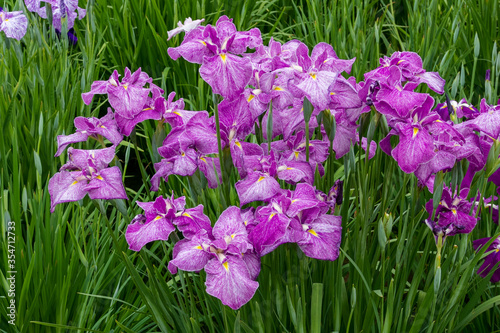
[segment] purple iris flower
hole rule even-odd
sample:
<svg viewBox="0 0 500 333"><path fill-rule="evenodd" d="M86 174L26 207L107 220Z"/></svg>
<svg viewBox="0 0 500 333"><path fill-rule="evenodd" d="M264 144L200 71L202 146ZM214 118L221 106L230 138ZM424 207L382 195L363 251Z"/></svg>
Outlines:
<svg viewBox="0 0 500 333"><path fill-rule="evenodd" d="M405 86L405 90L414 90L419 84L424 83L428 85L430 89L440 94L444 93L445 80L441 78L437 72L426 72L423 68L423 62L419 55L413 52L395 52L389 57L380 58L380 67L365 74L365 80L371 78L379 80L387 76L389 68L394 66L400 69L404 78L403 81L409 81Z"/></svg>
<svg viewBox="0 0 500 333"><path fill-rule="evenodd" d="M114 116L110 108L109 107L107 115L99 119L94 117L87 118L81 117L75 118L74 123L77 130L74 134L68 135L60 135L57 137L58 149L55 156L59 156L69 144L86 141L89 136L99 140L99 136L106 138L116 147L122 140L123 136L118 130Z"/></svg>
<svg viewBox="0 0 500 333"><path fill-rule="evenodd" d="M439 114L443 120L447 121L451 119L450 117L462 118L465 117L468 119L475 118L480 113L474 106L467 103L466 99L462 99L462 100L458 102L453 100L450 101L450 105L452 106L453 110L452 109L453 114L448 113L452 110L448 110L448 106L446 102L444 103L437 104L434 110L439 113Z"/></svg>
<svg viewBox="0 0 500 333"><path fill-rule="evenodd" d="M174 231L176 225L186 238L189 239L202 230L211 234L211 226L210 221L207 216L203 214L203 206L200 205L194 208L185 209L185 196L175 199L172 194L171 198L160 196L153 202L135 202L145 211L144 215L138 215L127 228L126 235L126 239L131 250L138 251L145 245L150 242L157 240L168 240L170 233Z"/></svg>
<svg viewBox="0 0 500 333"><path fill-rule="evenodd" d="M82 8L78 7L78 0L25 0L25 3L29 11L35 12L39 14L42 18L47 18L47 11L46 13L47 6L41 7L41 1L51 5L53 20L52 24L57 31L62 31L62 24L63 20L67 20L67 28L69 29L73 28L75 20L78 18L80 20L84 18L86 14L86 10Z"/></svg>
<svg viewBox="0 0 500 333"><path fill-rule="evenodd" d="M485 134L490 136L494 139L498 139L500 132L500 105L493 106L488 105L483 97L480 106L480 111L479 115L469 122L476 130L480 131Z"/></svg>
<svg viewBox="0 0 500 333"><path fill-rule="evenodd" d="M462 188L459 194L454 195L449 187L444 186L441 200L436 210L434 220L432 220L433 206L433 202L431 199L426 205L426 209L429 214L429 218L424 221L432 231L435 236L437 243L440 236L444 239L448 236L452 236L459 233L466 234L471 232L476 225L478 219L470 215L470 213L473 203L467 200L467 196L469 192L469 188ZM476 209L474 208L473 215Z"/></svg>
<svg viewBox="0 0 500 333"><path fill-rule="evenodd" d="M184 238L174 246L173 257L168 266L171 273L176 273L178 269L189 271L198 271L205 269L206 275L206 289L207 293L220 299L222 303L236 310L249 301L253 296L259 285L255 280L260 272L260 259L253 251L253 247L248 239L248 235L241 212L238 207L231 206L222 213L214 226L211 235L204 230L188 240Z"/></svg>
<svg viewBox="0 0 500 333"><path fill-rule="evenodd" d="M158 120L162 119L163 114L164 110L165 98L161 95L165 92L155 85L151 85L152 97L147 96L142 111L135 112L132 118L128 118L117 112L115 112L115 116L116 122L121 133L126 136L130 135L137 124L149 119Z"/></svg>
<svg viewBox="0 0 500 333"><path fill-rule="evenodd" d="M231 19L226 16L222 16L218 20L215 27L210 25L196 28L187 34L179 47L167 49L169 54L175 61L182 56L188 61L203 64L200 68L200 75L212 88L213 92L221 95L225 98L234 99L242 92L250 80L253 72L250 58L237 56L246 52L247 48L255 48L262 44L260 31L256 28L250 30L246 32L238 32Z"/></svg>
<svg viewBox="0 0 500 333"><path fill-rule="evenodd" d="M8 38L13 38L19 40L26 34L28 21L25 15L20 11L8 12L4 11L2 7L0 7L0 31L3 31Z"/></svg>
<svg viewBox="0 0 500 333"><path fill-rule="evenodd" d="M112 161L115 155L115 147L113 146L108 148L96 150L81 150L70 147L68 150L68 162L60 168L60 172L57 173L50 179L48 188L51 199L51 212L54 212L55 206L60 203L82 200L87 193L91 199L128 199L122 181L122 175L120 169L116 166L107 168L108 164Z"/></svg>
<svg viewBox="0 0 500 333"><path fill-rule="evenodd" d="M487 249L486 252L494 251L485 257L485 261L478 270L478 274L482 277L486 277L500 260L500 238L496 238L492 243ZM483 238L473 241L473 246L476 251L480 250L491 238ZM493 283L500 281L500 269L497 267L490 280Z"/></svg>
<svg viewBox="0 0 500 333"><path fill-rule="evenodd" d="M139 68L136 72L131 73L129 69L125 67L125 75L120 83L118 72L115 70L108 81L96 81L92 83L91 91L86 93L82 93L82 97L86 105L90 105L92 99L95 94L107 94L110 104L119 116L125 118L132 119L138 114L142 112L151 88L144 88L145 83L149 83L150 86L154 86L150 77Z"/></svg>

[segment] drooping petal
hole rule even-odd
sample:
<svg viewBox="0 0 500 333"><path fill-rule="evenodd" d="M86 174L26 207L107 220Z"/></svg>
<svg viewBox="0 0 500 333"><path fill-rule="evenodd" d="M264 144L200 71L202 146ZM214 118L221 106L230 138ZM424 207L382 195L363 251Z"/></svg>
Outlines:
<svg viewBox="0 0 500 333"><path fill-rule="evenodd" d="M157 240L168 240L169 234L175 230L175 228L171 222L166 219L162 218L163 219L154 220L144 223L141 221L134 222L128 225L125 236L130 249L134 251L140 251L143 246L150 242Z"/></svg>
<svg viewBox="0 0 500 333"><path fill-rule="evenodd" d="M90 181L86 188L88 192L91 199L103 199L107 200L114 199L127 199L126 192L122 180L122 175L120 169L116 166L104 169L99 171L99 176L95 178Z"/></svg>
<svg viewBox="0 0 500 333"><path fill-rule="evenodd" d="M420 164L430 161L435 155L432 138L426 130L420 127L411 125L403 125L401 129L400 143L392 151L392 155L399 165L402 170L407 173L411 173L415 171Z"/></svg>
<svg viewBox="0 0 500 333"><path fill-rule="evenodd" d="M249 271L245 262L238 256L228 255L223 263L216 259L212 259L206 264L205 269L207 275L205 284L207 293L220 299L222 303L229 306L234 310L238 309L252 298L259 285L258 282L251 280Z"/></svg>
<svg viewBox="0 0 500 333"><path fill-rule="evenodd" d="M224 53L211 57L206 57L199 71L201 76L212 88L213 92L222 96L225 98L234 99L240 94L241 94L252 76L252 65L249 58L243 58L228 53Z"/></svg>
<svg viewBox="0 0 500 333"><path fill-rule="evenodd" d="M173 274L177 273L177 269L180 269L184 271L192 271L196 272L202 270L208 262L211 256L205 249L207 250L209 238L198 236L192 239L183 239L175 244L173 252L173 259L169 262L168 267L169 271Z"/></svg>
<svg viewBox="0 0 500 333"><path fill-rule="evenodd" d="M180 216L176 217L173 222L182 233L185 238L190 239L192 238L201 231L205 230L208 236L208 237L212 237L212 228L210 219L203 212L203 205L198 205L197 207L185 209Z"/></svg>
<svg viewBox="0 0 500 333"><path fill-rule="evenodd" d="M217 239L224 239L228 245L228 251L231 252L238 250L234 254L246 253L252 247L248 240L248 237L245 225L241 216L241 212L239 207L231 206L224 210L221 214L213 229L213 235L217 241ZM238 249L231 249L233 245Z"/></svg>
<svg viewBox="0 0 500 333"><path fill-rule="evenodd" d="M87 185L87 180L81 177L82 172L78 171L71 172L63 171L55 174L49 181L48 189L51 199L51 212L54 212L55 206L60 203L77 201L83 199L88 192L84 189Z"/></svg>
<svg viewBox="0 0 500 333"><path fill-rule="evenodd" d="M68 135L58 135L57 138L58 145L58 149L55 155L54 154L55 157L60 156L60 155L65 149L68 145L79 142L83 142L86 141L89 135L87 133L83 133L79 131L78 132Z"/></svg>
<svg viewBox="0 0 500 333"><path fill-rule="evenodd" d="M262 256L271 252L278 246L283 243L282 241L286 233L286 231L290 223L290 219L283 214L272 214L268 217L263 219L254 227L249 235L249 237L257 252L261 256Z"/></svg>
<svg viewBox="0 0 500 333"><path fill-rule="evenodd" d="M280 190L280 186L278 182L272 177L266 174L259 172L253 172L248 174L246 178L237 182L235 186L237 192L240 200L240 207L250 202L260 200L267 200L274 196Z"/></svg>
<svg viewBox="0 0 500 333"><path fill-rule="evenodd" d="M338 258L341 239L341 216L326 215L322 215L304 228L304 237L298 244L304 253L309 257L322 260L328 260L332 261Z"/></svg>
<svg viewBox="0 0 500 333"><path fill-rule="evenodd" d="M8 38L13 38L19 40L26 34L28 21L26 17L22 11L6 12L0 10L0 31L4 31L4 32Z"/></svg>

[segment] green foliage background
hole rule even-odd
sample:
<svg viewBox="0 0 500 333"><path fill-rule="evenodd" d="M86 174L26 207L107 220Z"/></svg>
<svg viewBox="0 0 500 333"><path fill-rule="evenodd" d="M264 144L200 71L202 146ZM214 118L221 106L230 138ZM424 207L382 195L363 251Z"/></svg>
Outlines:
<svg viewBox="0 0 500 333"><path fill-rule="evenodd" d="M95 96L93 106L85 106L80 96L94 80L107 79L113 70L143 68L167 93L175 90L191 110L214 110L210 88L198 75L198 65L169 59L167 48L180 44L182 35L166 42L167 32L186 17L205 18L205 23L214 23L221 14L231 16L239 30L260 27L266 44L271 37L282 42L297 38L312 48L318 42L331 43L340 58L356 58L352 74L360 81L365 72L378 66L379 58L398 50L419 52L428 71L438 71L447 82L446 89L452 99L466 98L477 106L483 96L492 104L499 99L500 57L496 45L500 43L499 0L395 1L324 1L244 0L240 1L102 0L79 1L89 14L74 27L80 42L74 47L65 39L58 39L47 21L27 11L22 1L6 0L1 7L25 11L29 21L27 34L20 42L9 40L0 32L0 181L1 185L0 202L0 332L65 332L72 329L84 332L206 332L230 331L241 332L317 332L321 331L358 332L487 332L500 331L500 288L475 275L480 257L472 251L471 240L498 234L499 230L486 210L473 233L448 239L444 248L441 281L436 285L434 268L435 248L433 236L421 222L425 217L423 206L432 195L417 188L415 177L403 174L392 159L380 152L369 162L357 148L342 159L328 164L329 179L317 181L317 186L326 191L337 177L345 180L344 203L337 213L343 216L342 253L336 262L323 262L305 257L293 246L283 246L263 259L257 295L238 311L232 311L204 292L204 274L182 273L171 277L166 268L173 245L158 241L138 254L128 250L123 234L131 218L140 212L134 200L153 200L148 181L159 158L155 148L165 135L152 121L139 125L136 137L120 145L118 154L129 196L129 202L90 202L62 204L51 215L47 181L65 161L65 157L55 158L57 135L73 133L75 116L97 116L106 112L106 98ZM164 194L186 195L189 208L201 202L213 223L222 210L219 191L197 187L199 179L172 178L162 188ZM16 221L17 284L16 288L17 326L7 324L7 247L6 222ZM444 180L456 183L467 166L460 165ZM491 195L495 189L480 180L474 186ZM363 131L376 124L374 113L364 119ZM384 137L385 130L379 122L374 137L377 142ZM234 188L230 193L230 204L237 204ZM491 83L484 80L486 70L491 69ZM233 172L231 182L238 180Z"/></svg>

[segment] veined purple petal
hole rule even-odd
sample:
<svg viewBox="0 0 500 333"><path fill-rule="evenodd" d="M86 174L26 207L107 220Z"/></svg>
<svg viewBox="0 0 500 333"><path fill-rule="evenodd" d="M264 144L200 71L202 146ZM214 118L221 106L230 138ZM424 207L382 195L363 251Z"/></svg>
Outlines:
<svg viewBox="0 0 500 333"><path fill-rule="evenodd" d="M295 86L299 89L310 98L310 100L314 107L320 111L326 109L330 101L330 94L329 87L334 83L338 76L338 73L325 71L321 71L317 72L311 72L307 74L302 74L300 83Z"/></svg>
<svg viewBox="0 0 500 333"><path fill-rule="evenodd" d="M125 118L131 119L144 109L142 108L146 103L147 98L150 90L139 86L129 85L124 85L118 86L108 85L107 89L109 101L111 105L115 110L117 114Z"/></svg>
<svg viewBox="0 0 500 333"><path fill-rule="evenodd" d="M407 173L411 173L415 171L420 164L430 161L435 155L433 144L433 140L426 130L420 127L407 124L401 127L400 143L392 151L392 155L399 165L402 170Z"/></svg>
<svg viewBox="0 0 500 333"><path fill-rule="evenodd" d="M272 177L264 173L260 172L253 172L248 174L246 178L243 180L238 181L235 185L240 201L240 207L250 202L259 200L263 201L267 200L271 198L280 191L280 186L278 182Z"/></svg>
<svg viewBox="0 0 500 333"><path fill-rule="evenodd" d="M9 38L13 38L19 40L26 34L28 21L26 17L22 11L18 11L10 12L0 11L0 31L4 31L5 35Z"/></svg>
<svg viewBox="0 0 500 333"><path fill-rule="evenodd" d="M172 174L173 167L173 163L164 159L163 159L159 162L154 164L154 169L155 167L156 172L150 180L152 185L151 187L151 191L158 191L161 180L161 178L164 178L166 182L168 180L168 176Z"/></svg>
<svg viewBox="0 0 500 333"><path fill-rule="evenodd" d="M261 261L259 255L254 251L250 251L250 250L243 254L242 253L242 258L246 265L248 269L250 277L252 280L256 280L260 272L261 265Z"/></svg>
<svg viewBox="0 0 500 333"><path fill-rule="evenodd" d="M290 218L283 214L274 214L274 213L263 219L254 227L249 235L249 238L254 246L258 254L262 256L271 252L278 246L282 244L282 240L290 223Z"/></svg>
<svg viewBox="0 0 500 333"><path fill-rule="evenodd" d="M237 97L242 92L252 76L252 65L249 58L243 58L227 53L223 53L212 57L206 57L199 71L201 76L212 88L214 93L221 95L226 98L233 99Z"/></svg>
<svg viewBox="0 0 500 333"><path fill-rule="evenodd" d="M303 226L304 232L304 237L298 244L304 253L309 257L322 260L328 260L332 261L338 258L341 239L341 216L326 215L322 215L311 223Z"/></svg>
<svg viewBox="0 0 500 333"><path fill-rule="evenodd" d="M168 267L170 273L175 274L178 268L184 271L192 271L196 272L202 270L208 262L212 255L205 250L208 249L210 239L207 237L197 236L190 240L186 239L181 240L175 244L173 252L173 259L169 262Z"/></svg>
<svg viewBox="0 0 500 333"><path fill-rule="evenodd" d="M95 178L90 181L86 188L91 199L103 199L107 200L114 199L128 199L126 193L122 180L122 175L120 169L116 166L104 169L99 171L99 176Z"/></svg>
<svg viewBox="0 0 500 333"><path fill-rule="evenodd" d="M228 247L228 252L235 254L245 253L253 247L249 242L245 225L241 216L241 212L239 207L231 206L222 212L218 220L215 224L212 232L215 239L223 239L226 243ZM236 247L236 250L232 247Z"/></svg>
<svg viewBox="0 0 500 333"><path fill-rule="evenodd" d="M412 80L410 81L413 81L419 84L423 83L427 84L429 88L439 94L443 94L444 92L444 86L446 82L443 78L441 78L438 72L423 72L425 73L416 74Z"/></svg>
<svg viewBox="0 0 500 333"><path fill-rule="evenodd" d="M249 301L253 296L258 287L258 282L251 280L249 271L246 264L242 258L232 255L228 255L223 263L215 258L210 260L205 266L205 270L207 274L206 281L206 290L208 294L220 299L222 303L236 310Z"/></svg>
<svg viewBox="0 0 500 333"><path fill-rule="evenodd" d="M198 162L198 167L200 171L204 174L207 180L209 188L217 188L219 183L222 183L222 176L220 168L220 163L219 158L203 156L200 156ZM217 181L217 175L220 178Z"/></svg>
<svg viewBox="0 0 500 333"><path fill-rule="evenodd" d="M168 240L169 234L175 230L175 228L171 222L166 219L162 218L163 219L154 220L149 222L143 223L140 221L130 224L127 228L125 236L130 249L134 251L140 251L143 246L150 242L158 240Z"/></svg>
<svg viewBox="0 0 500 333"><path fill-rule="evenodd" d="M87 179L82 176L82 171L75 171L71 172L63 171L55 174L49 181L48 189L51 199L51 212L53 213L57 204L67 202L77 201L83 199L88 192L84 189L87 185Z"/></svg>
<svg viewBox="0 0 500 333"><path fill-rule="evenodd" d="M55 155L54 154L55 157L60 156L67 146L74 143L86 141L89 135L90 134L79 132L78 132L68 135L58 135L57 138L58 145L58 149Z"/></svg>
<svg viewBox="0 0 500 333"><path fill-rule="evenodd" d="M180 215L175 218L173 222L182 233L185 238L191 239L197 234L201 231L205 230L208 236L208 237L212 237L212 228L210 220L203 212L203 205L198 205L197 207L185 209Z"/></svg>
<svg viewBox="0 0 500 333"><path fill-rule="evenodd" d="M97 94L106 94L107 92L107 87L109 83L109 81L94 81L91 86L91 91L86 93L82 93L81 95L83 100L86 105L90 105L94 95Z"/></svg>

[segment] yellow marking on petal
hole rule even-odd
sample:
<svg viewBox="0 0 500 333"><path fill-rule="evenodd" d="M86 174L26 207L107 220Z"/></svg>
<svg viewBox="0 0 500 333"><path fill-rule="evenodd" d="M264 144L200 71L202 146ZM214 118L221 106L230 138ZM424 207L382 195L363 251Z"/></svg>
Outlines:
<svg viewBox="0 0 500 333"><path fill-rule="evenodd" d="M333 92L330 92L330 95L337 95Z"/></svg>
<svg viewBox="0 0 500 333"><path fill-rule="evenodd" d="M194 248L196 249L203 250L203 248L199 245Z"/></svg>
<svg viewBox="0 0 500 333"><path fill-rule="evenodd" d="M227 272L228 270L229 272L228 264L227 260L226 262L223 263L223 265Z"/></svg>
<svg viewBox="0 0 500 333"><path fill-rule="evenodd" d="M316 79L316 74L314 73L310 73L312 74L308 74L314 79Z"/></svg>
<svg viewBox="0 0 500 333"><path fill-rule="evenodd" d="M283 89L281 87L277 86L273 88L273 90L278 91L282 91Z"/></svg>
<svg viewBox="0 0 500 333"><path fill-rule="evenodd" d="M244 225L247 226L248 222L249 221L244 221Z"/></svg>
<svg viewBox="0 0 500 333"><path fill-rule="evenodd" d="M452 212L455 216L457 213L456 209L453 208L452 211Z"/></svg>
<svg viewBox="0 0 500 333"><path fill-rule="evenodd" d="M193 219L191 215L185 212L181 215L192 219Z"/></svg>
<svg viewBox="0 0 500 333"><path fill-rule="evenodd" d="M286 170L293 170L295 168L287 167Z"/></svg>
<svg viewBox="0 0 500 333"><path fill-rule="evenodd" d="M154 221L158 220L162 218L163 217L159 215L155 217Z"/></svg>
<svg viewBox="0 0 500 333"><path fill-rule="evenodd" d="M317 237L320 237L318 235L313 229L310 229L306 231Z"/></svg>
<svg viewBox="0 0 500 333"><path fill-rule="evenodd" d="M180 116L182 115L178 112L175 111L171 112L177 115Z"/></svg>
<svg viewBox="0 0 500 333"><path fill-rule="evenodd" d="M207 163L206 159L204 157L200 157L200 161L201 160L206 163Z"/></svg>
<svg viewBox="0 0 500 333"><path fill-rule="evenodd" d="M398 65L402 62L406 60L399 60L401 61L398 61L397 65L398 63Z"/></svg>
<svg viewBox="0 0 500 333"><path fill-rule="evenodd" d="M142 110L144 111L153 110L151 109L153 108L149 107Z"/></svg>
<svg viewBox="0 0 500 333"><path fill-rule="evenodd" d="M74 181L74 182L69 185L72 186L78 183L78 181Z"/></svg>
<svg viewBox="0 0 500 333"><path fill-rule="evenodd" d="M264 176L260 176L258 180L256 181L259 182L265 179L265 177Z"/></svg>
<svg viewBox="0 0 500 333"><path fill-rule="evenodd" d="M271 219L277 214L275 213L271 213L268 219L270 220Z"/></svg>
<svg viewBox="0 0 500 333"><path fill-rule="evenodd" d="M128 89L128 85L123 85L124 89L127 90Z"/></svg>
<svg viewBox="0 0 500 333"><path fill-rule="evenodd" d="M230 235L233 240L235 236L235 235L236 234L232 234Z"/></svg>
<svg viewBox="0 0 500 333"><path fill-rule="evenodd" d="M251 94L250 94L247 100L247 102L250 102L255 96Z"/></svg>
<svg viewBox="0 0 500 333"><path fill-rule="evenodd" d="M446 104L442 106L441 109L443 109L447 108L447 105Z"/></svg>
<svg viewBox="0 0 500 333"><path fill-rule="evenodd" d="M205 41L200 41L202 40L198 41L205 46L207 45Z"/></svg>
<svg viewBox="0 0 500 333"><path fill-rule="evenodd" d="M438 119L434 122L440 122L438 123L442 122L442 121Z"/></svg>
<svg viewBox="0 0 500 333"><path fill-rule="evenodd" d="M239 141L235 141L235 144L240 148L242 148L241 143Z"/></svg>
<svg viewBox="0 0 500 333"><path fill-rule="evenodd" d="M220 56L223 62L225 63L226 61L226 54L222 53L224 54L220 54Z"/></svg>
<svg viewBox="0 0 500 333"><path fill-rule="evenodd" d="M103 125L100 126L100 127L105 129L107 128Z"/></svg>
<svg viewBox="0 0 500 333"><path fill-rule="evenodd" d="M414 127L413 130L413 137L414 137L418 134L419 130L418 128Z"/></svg>
<svg viewBox="0 0 500 333"><path fill-rule="evenodd" d="M304 110L303 106L300 111L301 112L305 111Z"/></svg>
<svg viewBox="0 0 500 333"><path fill-rule="evenodd" d="M293 203L299 200L297 199L295 199L290 202Z"/></svg>
<svg viewBox="0 0 500 333"><path fill-rule="evenodd" d="M185 152L182 152L181 155L183 158L185 156Z"/></svg>
<svg viewBox="0 0 500 333"><path fill-rule="evenodd" d="M496 249L496 253L498 253L500 250L500 249Z"/></svg>
<svg viewBox="0 0 500 333"><path fill-rule="evenodd" d="M96 177L96 178L100 180L104 180L100 175Z"/></svg>
<svg viewBox="0 0 500 333"><path fill-rule="evenodd" d="M299 153L300 152L296 151L293 153L295 154L295 158L298 159L299 155Z"/></svg>

